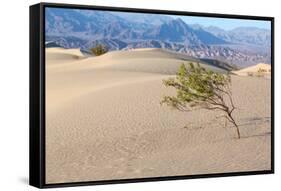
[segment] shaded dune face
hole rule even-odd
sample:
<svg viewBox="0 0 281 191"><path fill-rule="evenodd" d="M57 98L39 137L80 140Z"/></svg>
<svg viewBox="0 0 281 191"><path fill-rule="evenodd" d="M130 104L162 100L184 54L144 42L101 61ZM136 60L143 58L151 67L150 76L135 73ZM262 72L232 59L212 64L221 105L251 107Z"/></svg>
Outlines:
<svg viewBox="0 0 281 191"><path fill-rule="evenodd" d="M69 50L47 49L46 76L46 183L54 183L135 178L214 173L261 170L270 169L270 140L270 110L270 80L263 78L256 78L232 76L232 84L233 98L237 108L234 113L241 130L242 137L240 140L236 139L235 129L229 123L225 128L225 120L216 117L221 114L203 110L197 110L186 113L173 110L168 107L159 105L163 95L175 95L174 89L164 87L162 81L175 75L180 64L186 61L198 62L197 59L159 49L146 49L111 52L98 57L85 57L75 50ZM202 62L205 66L218 71L224 71Z"/></svg>
<svg viewBox="0 0 281 191"><path fill-rule="evenodd" d="M159 49L135 49L137 50L125 51L118 51L103 55L103 56L96 58L95 62L102 63L106 62L108 60L112 60L111 64L102 66L103 67L108 67L112 69L119 70L133 71L140 72L156 73L163 74L176 74L180 65L184 63L185 64L192 63L196 64L198 63L208 69L219 72L226 72L225 70L209 65L201 60L190 57L183 54L172 52L167 50Z"/></svg>

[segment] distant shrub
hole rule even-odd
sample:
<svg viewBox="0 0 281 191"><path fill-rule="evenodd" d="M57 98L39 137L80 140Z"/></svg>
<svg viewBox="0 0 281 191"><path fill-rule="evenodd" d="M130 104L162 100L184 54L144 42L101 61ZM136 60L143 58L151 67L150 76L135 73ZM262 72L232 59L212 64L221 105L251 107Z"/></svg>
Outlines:
<svg viewBox="0 0 281 191"><path fill-rule="evenodd" d="M258 72L263 73L267 72L267 70L265 69L260 68L259 67Z"/></svg>
<svg viewBox="0 0 281 191"><path fill-rule="evenodd" d="M90 49L93 54L97 56L99 56L106 53L107 51L108 53L108 50L106 46L99 44L97 46Z"/></svg>
<svg viewBox="0 0 281 191"><path fill-rule="evenodd" d="M254 76L254 73L252 72L248 72L247 75L250 76Z"/></svg>
<svg viewBox="0 0 281 191"><path fill-rule="evenodd" d="M267 71L266 69L259 68L257 72L257 76L259 77L263 77Z"/></svg>
<svg viewBox="0 0 281 191"><path fill-rule="evenodd" d="M80 56L76 55L73 55L73 58L76 59L80 59Z"/></svg>

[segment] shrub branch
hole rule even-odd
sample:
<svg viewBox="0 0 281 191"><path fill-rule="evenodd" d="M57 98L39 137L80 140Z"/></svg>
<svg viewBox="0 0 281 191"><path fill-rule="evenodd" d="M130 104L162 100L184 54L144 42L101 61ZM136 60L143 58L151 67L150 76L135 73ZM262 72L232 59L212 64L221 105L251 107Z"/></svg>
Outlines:
<svg viewBox="0 0 281 191"><path fill-rule="evenodd" d="M167 79L163 81L164 85L168 87L174 87L177 91L176 96L165 96L161 102L161 104L166 104L171 107L185 112L190 111L196 108L198 109L217 110L224 112L224 117L235 126L238 138L240 138L240 131L238 126L233 116L233 112L236 108L233 101L231 90L231 79L229 75L225 74L218 73L208 70L207 70L198 64L196 66L191 62L187 68L183 63L180 67L176 77Z"/></svg>

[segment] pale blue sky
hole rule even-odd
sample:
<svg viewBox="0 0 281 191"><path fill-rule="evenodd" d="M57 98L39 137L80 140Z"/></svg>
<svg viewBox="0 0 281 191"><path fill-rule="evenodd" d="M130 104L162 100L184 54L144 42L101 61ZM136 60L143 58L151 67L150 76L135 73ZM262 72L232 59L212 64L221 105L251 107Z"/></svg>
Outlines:
<svg viewBox="0 0 281 191"><path fill-rule="evenodd" d="M174 18L180 18L188 24L197 24L202 25L207 27L210 26L216 26L221 28L225 30L230 30L239 27L256 27L270 30L271 28L271 22L269 21L254 20L236 19L217 18L207 17L184 16L183 16L171 16Z"/></svg>

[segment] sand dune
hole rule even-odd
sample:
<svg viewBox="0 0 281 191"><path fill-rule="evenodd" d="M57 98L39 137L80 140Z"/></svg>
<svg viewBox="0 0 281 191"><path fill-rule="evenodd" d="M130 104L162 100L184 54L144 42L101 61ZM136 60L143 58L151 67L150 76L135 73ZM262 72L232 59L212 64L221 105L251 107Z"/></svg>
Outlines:
<svg viewBox="0 0 281 191"><path fill-rule="evenodd" d="M98 68L119 70L126 71L143 72L165 74L176 74L180 65L183 63L187 64L191 62L195 64L199 63L206 68L219 72L226 72L225 70L217 67L212 66L207 63L197 59L187 56L183 54L173 52L166 50L154 48L147 49L137 49L126 51L113 51L100 56L85 58L78 61L80 69L84 69L88 70L94 68ZM79 56L78 50L68 50L64 53L58 48L53 48L51 51L47 50L47 60L56 63L61 63L59 60L63 58L69 61L68 58L72 59L72 63L77 61L76 57L80 58L84 58ZM56 50L60 50L57 53ZM56 59L56 61L52 61Z"/></svg>
<svg viewBox="0 0 281 191"><path fill-rule="evenodd" d="M185 60L198 60L158 49L148 49L111 52L102 56L89 58L83 57L75 50L47 49L46 86L46 183L52 183L147 177L244 171L261 170L270 169L270 143L271 139L270 124L270 79L232 76L234 102L239 109L234 112L241 129L242 139L236 139L235 129L229 124L225 127L225 120L215 118L219 114L203 110L198 110L188 113L180 112L159 104L162 96L175 93L173 89L166 88L162 84L162 80L174 75L179 65ZM54 57L63 58L63 64ZM225 72L215 67L211 69Z"/></svg>
<svg viewBox="0 0 281 191"><path fill-rule="evenodd" d="M255 75L253 76L260 75L270 75L271 73L271 65L263 63L258 63L260 64L257 64L253 66L248 67L237 71L232 72L238 75L245 76L250 76Z"/></svg>
<svg viewBox="0 0 281 191"><path fill-rule="evenodd" d="M84 56L79 49L73 49L55 48L48 48L46 49L47 61L50 61L48 65L51 64L60 64L66 62L70 62L74 61L78 59L82 59Z"/></svg>
<svg viewBox="0 0 281 191"><path fill-rule="evenodd" d="M191 62L195 64L199 63L206 68L219 72L226 72L225 70L212 66L202 61L183 54L172 52L167 50L159 49L154 49L148 48L150 49L138 49L126 51L114 51L95 58L90 58L85 61L85 63L89 63L93 62L96 63L97 67L108 68L117 70L121 70L141 72L157 73L164 74L176 74L180 65L183 63L187 64Z"/></svg>

